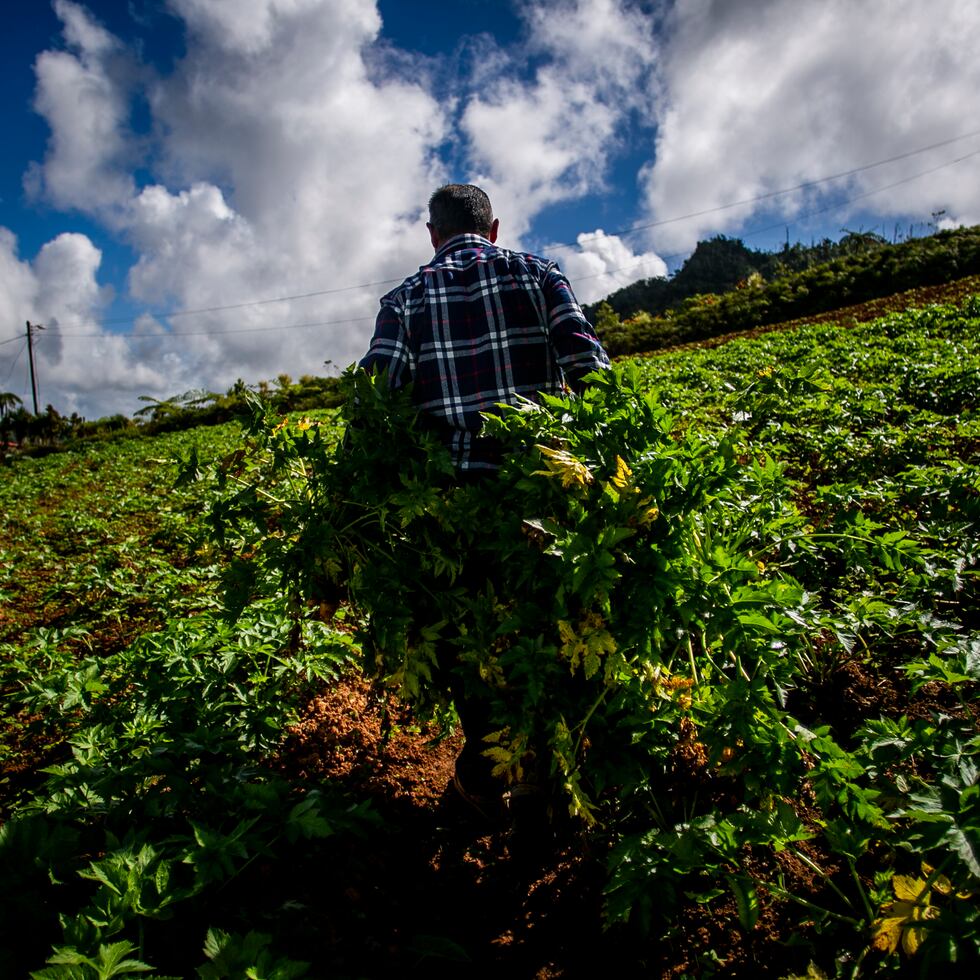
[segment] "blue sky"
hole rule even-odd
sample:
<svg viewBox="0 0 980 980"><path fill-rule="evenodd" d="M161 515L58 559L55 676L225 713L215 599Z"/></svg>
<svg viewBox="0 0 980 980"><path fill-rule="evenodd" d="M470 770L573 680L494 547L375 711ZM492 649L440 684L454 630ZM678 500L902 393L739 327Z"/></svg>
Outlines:
<svg viewBox="0 0 980 980"><path fill-rule="evenodd" d="M817 5L785 0L450 0L34 0L6 9L0 47L6 151L0 159L0 388L30 401L23 324L41 323L37 357L41 402L91 417L139 409L141 396L164 397L192 389L224 390L235 381L320 373L355 360L366 347L379 294L429 257L423 210L431 189L448 180L475 181L489 190L501 223L501 244L548 253L560 262L584 303L632 281L674 270L700 239L726 233L758 248L839 235L844 228L876 231L889 237L980 220L980 61L975 55L980 9L974 0L825 0Z"/></svg>

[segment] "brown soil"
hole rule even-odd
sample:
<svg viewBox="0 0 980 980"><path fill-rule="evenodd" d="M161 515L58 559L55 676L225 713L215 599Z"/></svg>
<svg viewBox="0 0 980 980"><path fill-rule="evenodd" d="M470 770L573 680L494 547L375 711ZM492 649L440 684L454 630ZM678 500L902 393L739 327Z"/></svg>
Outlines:
<svg viewBox="0 0 980 980"><path fill-rule="evenodd" d="M954 689L934 683L923 684L914 694L908 680L896 671L890 676L856 660L845 660L823 678L793 692L788 703L789 712L804 722L830 725L835 737L846 745L860 727L868 721L882 716L894 719L926 720L941 716L969 720L980 727L980 710L973 695L962 691L962 698L958 697Z"/></svg>
<svg viewBox="0 0 980 980"><path fill-rule="evenodd" d="M340 785L355 798L369 798L382 821L362 846L330 856L329 876L317 877L319 894L303 898L310 903L310 928L321 933L315 967L332 977L447 976L577 977L584 961L608 945L600 930L602 862L578 841L569 840L544 847L538 860L517 863L508 852L506 821L490 822L464 803L451 786L455 758L463 743L458 735L437 741L435 728L415 724L407 710L375 696L365 681L349 678L314 698L293 730L281 763L291 775L326 785Z"/></svg>

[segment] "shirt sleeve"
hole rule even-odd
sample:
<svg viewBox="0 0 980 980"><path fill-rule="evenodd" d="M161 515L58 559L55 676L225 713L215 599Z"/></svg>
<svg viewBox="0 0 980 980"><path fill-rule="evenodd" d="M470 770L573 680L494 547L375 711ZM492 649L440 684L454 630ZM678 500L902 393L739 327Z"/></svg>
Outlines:
<svg viewBox="0 0 980 980"><path fill-rule="evenodd" d="M551 263L546 270L543 286L548 305L549 333L558 364L572 388L579 391L582 387L581 378L594 371L605 370L610 367L609 358L592 326L586 318L567 279L561 272L556 264Z"/></svg>
<svg viewBox="0 0 980 980"><path fill-rule="evenodd" d="M399 303L389 295L382 298L381 307L376 320L375 331L368 349L358 366L371 373L378 372L387 369L389 385L394 389L403 387L412 380L411 353Z"/></svg>

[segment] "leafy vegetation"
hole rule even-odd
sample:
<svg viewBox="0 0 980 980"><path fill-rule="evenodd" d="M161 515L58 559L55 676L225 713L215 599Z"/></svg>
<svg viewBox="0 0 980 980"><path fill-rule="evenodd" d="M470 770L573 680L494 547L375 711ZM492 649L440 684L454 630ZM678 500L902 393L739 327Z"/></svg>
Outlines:
<svg viewBox="0 0 980 980"><path fill-rule="evenodd" d="M720 236L700 243L673 277L641 280L584 309L614 356L642 352L803 318L814 320L846 305L863 304L904 291L901 308L955 299L975 292L980 282L980 228L964 228L891 244L873 233L847 232L837 243L827 239L809 246L797 243L778 252L753 251L741 241ZM64 417L51 404L37 414L27 411L16 394L0 391L0 463L11 453L41 455L87 440L150 435L227 422L248 414L247 403L252 390L281 412L307 412L340 405L339 378L304 375L297 381L284 374L251 387L240 379L223 394L195 389L163 399L141 396L146 405L131 418L120 414L89 421L76 413ZM968 279L941 295L927 288ZM861 319L870 319L884 311L861 308Z"/></svg>
<svg viewBox="0 0 980 980"><path fill-rule="evenodd" d="M225 394L203 390L193 390L165 399L141 396L147 404L132 418L119 414L89 421L75 413L68 417L63 416L50 404L43 413L34 414L25 409L14 393L0 393L0 463L13 451L18 455L42 455L88 441L156 434L190 429L198 426L222 424L247 413L247 397L253 389L240 379ZM260 381L253 390L281 411L309 411L336 406L338 402L337 378L305 375L295 383L288 374L281 374L272 382Z"/></svg>
<svg viewBox="0 0 980 980"><path fill-rule="evenodd" d="M46 458L18 460L15 478L0 486L10 534L4 544L3 691L4 816L0 837L4 975L19 976L49 960L39 977L108 977L158 968L170 961L174 924L214 915L249 932L251 911L218 900L226 885L261 857L286 860L342 831L354 831L368 819L363 807L328 790L305 791L266 764L301 692L336 677L353 658L349 638L314 621L299 622L276 605L254 609L232 626L219 614L215 587L217 554L202 543L196 525L202 499L194 487L177 488L174 463L146 457L146 441L132 438ZM239 438L228 426L163 437L153 444L160 453L221 453ZM212 963L201 975L240 975L253 962L219 973L214 963L232 963L228 935L207 939ZM286 969L265 941L245 937L259 962Z"/></svg>
<svg viewBox="0 0 980 980"><path fill-rule="evenodd" d="M895 879L926 867L918 910L940 875L953 882L946 895L970 895L978 883L977 724L970 695L980 674L971 610L977 608L976 338L980 303L963 312L942 308L886 319L854 336L826 326L724 348L713 363L691 355L677 361L678 377L666 385L662 359L596 378L586 395L505 411L487 424L507 450L507 464L491 486L447 485L448 461L430 434L418 431L406 400L359 373L349 376L348 441L334 455L315 424L288 425L257 411L250 433L256 441L211 512L218 535L244 557L235 569L233 607L284 592L297 602L333 600L342 589L368 616L363 667L423 706L446 697L437 681L449 653L472 696L486 698L498 729L486 752L515 783L535 770L554 787L554 806L611 842L607 919L669 932L686 900L710 904L731 893L744 929L756 925L763 899L800 904L817 929L853 951L852 970L895 950ZM926 964L978 956L980 936L953 899L906 918ZM844 675L886 679L902 692L883 717L841 717L828 688ZM813 895L801 895L785 884L784 851L820 876ZM911 719L899 706L932 684L942 688L939 712ZM697 413L672 413L700 399Z"/></svg>
<svg viewBox="0 0 980 980"><path fill-rule="evenodd" d="M698 295L726 293L750 282L770 281L839 259L857 256L877 250L888 244L880 235L848 231L836 242L829 239L807 246L797 242L775 252L750 249L740 240L720 235L700 242L673 276L640 280L610 294L604 301L618 316L626 318L640 311L656 315L682 305L685 300ZM594 315L599 304L586 308Z"/></svg>
<svg viewBox="0 0 980 980"><path fill-rule="evenodd" d="M8 975L97 977L156 971L184 976L297 976L329 973L329 955L292 958L296 905L256 906L254 890L227 888L266 864L290 866L362 846L377 832L370 809L327 784L295 783L271 763L300 698L356 668L451 724L437 661L451 653L473 696L486 698L500 728L486 748L506 779L545 779L563 843L604 863L604 928L637 968L726 976L735 934L749 943L759 976L926 976L980 961L980 741L976 716L980 541L980 298L964 304L893 315L845 331L826 323L625 363L578 399L548 399L490 420L508 461L491 489L449 481L449 463L400 398L353 374L343 413L287 418L255 398L244 436L232 425L101 445L13 465L0 491L12 528L4 547L5 822L0 835ZM690 922L706 936L692 952Z"/></svg>

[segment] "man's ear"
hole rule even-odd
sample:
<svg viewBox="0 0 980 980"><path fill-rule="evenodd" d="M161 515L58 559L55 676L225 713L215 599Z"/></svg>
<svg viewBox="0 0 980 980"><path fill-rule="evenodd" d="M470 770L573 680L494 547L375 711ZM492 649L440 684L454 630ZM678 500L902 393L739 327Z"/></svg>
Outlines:
<svg viewBox="0 0 980 980"><path fill-rule="evenodd" d="M494 218L488 235L488 239L491 243L495 243L498 235L499 227L499 218Z"/></svg>
<svg viewBox="0 0 980 980"><path fill-rule="evenodd" d="M440 243L440 239L437 230L433 224L429 222L426 222L426 226L429 231L431 244L434 250L438 250Z"/></svg>

